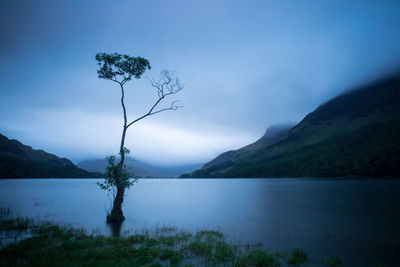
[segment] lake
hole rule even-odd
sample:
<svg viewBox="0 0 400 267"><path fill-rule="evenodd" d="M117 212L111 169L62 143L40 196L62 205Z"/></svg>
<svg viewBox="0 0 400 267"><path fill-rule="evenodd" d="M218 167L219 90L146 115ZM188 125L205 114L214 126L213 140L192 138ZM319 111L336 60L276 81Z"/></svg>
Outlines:
<svg viewBox="0 0 400 267"><path fill-rule="evenodd" d="M346 266L374 266L379 263L385 266L398 266L400 259L400 180L380 179L189 179L141 179L134 187L127 191L123 209L126 220L123 225L122 232L166 225L193 231L201 229L219 229L231 239L244 244L263 243L263 248L271 252L280 251L286 252L296 247L301 248L307 252L309 259L307 266L321 266L324 258L336 256L342 259ZM106 211L110 208L112 199L94 183L102 180L92 179L0 179L0 207L10 208L15 214L76 225L91 230L98 229L104 234L112 234L105 221Z"/></svg>

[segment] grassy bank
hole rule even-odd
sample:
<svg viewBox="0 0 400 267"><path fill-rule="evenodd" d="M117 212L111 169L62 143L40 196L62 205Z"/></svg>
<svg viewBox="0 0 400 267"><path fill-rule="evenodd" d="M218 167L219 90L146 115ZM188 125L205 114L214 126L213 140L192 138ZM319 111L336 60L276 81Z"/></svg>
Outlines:
<svg viewBox="0 0 400 267"><path fill-rule="evenodd" d="M307 262L307 254L302 250L297 248L287 253L277 252L272 254L261 249L261 245L243 245L227 242L225 237L221 232L213 230L204 230L193 233L183 231L173 227L162 227L152 230L146 229L125 237L111 237L89 234L82 229L48 222L39 222L24 218L6 218L2 215L0 226L2 239L12 236L23 236L23 239L8 244L0 250L0 265L5 266L25 265L34 266L305 266ZM325 266L341 266L339 265L331 265L332 261Z"/></svg>

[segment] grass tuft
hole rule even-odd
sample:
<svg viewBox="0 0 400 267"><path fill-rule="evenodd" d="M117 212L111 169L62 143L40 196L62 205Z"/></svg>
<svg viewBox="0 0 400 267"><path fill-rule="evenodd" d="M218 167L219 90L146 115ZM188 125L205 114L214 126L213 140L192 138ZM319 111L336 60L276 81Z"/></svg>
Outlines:
<svg viewBox="0 0 400 267"><path fill-rule="evenodd" d="M199 231L194 234L179 230L175 227L159 227L154 231L146 229L126 237L108 237L100 235L87 234L83 229L47 222L38 222L25 218L8 218L0 217L0 234L21 229L31 234L16 243L10 243L0 250L0 265L9 266L28 265L41 266L181 266L280 266L279 258L260 249L253 249L248 245L243 248L243 246L226 242L225 237L220 231L210 230ZM302 251L297 249L293 251L293 257L298 261ZM257 243L253 248L260 247Z"/></svg>
<svg viewBox="0 0 400 267"><path fill-rule="evenodd" d="M343 266L343 263L340 258L336 257L330 257L332 258L328 258L324 260L324 266L329 267L338 267Z"/></svg>
<svg viewBox="0 0 400 267"><path fill-rule="evenodd" d="M307 255L303 250L299 248L294 248L296 249L293 249L292 253L289 259L288 258L288 263L291 265L296 265L303 264L307 259Z"/></svg>
<svg viewBox="0 0 400 267"><path fill-rule="evenodd" d="M234 264L235 267L255 266L272 267L276 267L281 266L277 258L276 258L272 255L262 250L256 249L258 250L252 250L246 255L244 255L240 257L238 257Z"/></svg>

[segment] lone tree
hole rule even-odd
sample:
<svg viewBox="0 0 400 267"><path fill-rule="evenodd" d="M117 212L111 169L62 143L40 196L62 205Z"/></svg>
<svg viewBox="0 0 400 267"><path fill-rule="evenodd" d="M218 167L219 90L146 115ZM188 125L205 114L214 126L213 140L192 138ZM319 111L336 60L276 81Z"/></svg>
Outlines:
<svg viewBox="0 0 400 267"><path fill-rule="evenodd" d="M175 110L179 108L176 104L177 101L172 101L170 106L165 108L158 108L158 106L167 96L175 94L182 90L183 88L178 79L173 77L173 73L166 70L161 71L158 80L150 79L151 86L155 88L157 93L158 97L147 113L131 121L128 120L126 107L124 101L125 92L124 85L133 78L139 79L145 71L151 69L150 63L147 59L140 57L132 57L128 55L123 55L116 53L112 54L102 53L98 53L95 58L98 62L99 68L97 71L99 79L104 79L112 81L118 84L121 90L121 104L123 112L124 123L123 124L121 141L119 151L120 158L118 163L115 162L116 156L109 157L104 182L99 184L102 189L114 192L114 199L111 213L107 215L107 223L122 223L125 219L122 210L122 206L125 190L132 186L136 180L132 179L130 173L126 170L125 161L125 157L129 150L124 146L126 135L128 128L137 122L149 116L169 110Z"/></svg>

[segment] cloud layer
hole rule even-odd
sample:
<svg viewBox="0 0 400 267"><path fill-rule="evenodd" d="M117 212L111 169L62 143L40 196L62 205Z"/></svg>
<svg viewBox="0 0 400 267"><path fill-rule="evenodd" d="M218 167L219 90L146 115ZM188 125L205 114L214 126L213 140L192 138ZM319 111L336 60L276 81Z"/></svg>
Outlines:
<svg viewBox="0 0 400 267"><path fill-rule="evenodd" d="M163 164L204 162L223 151L240 147L259 138L268 126L276 123L297 122L321 103L344 90L366 82L400 66L400 1L305 1L289 3L280 1L168 1L114 1L112 5L107 1L42 1L6 1L0 11L0 58L0 132L34 146L77 161L89 157L101 157L117 152L122 119L118 88L114 83L97 79L94 55L98 52L118 52L149 58L153 69L145 75L153 78L163 68L174 70L186 87L177 97L184 108L175 112L165 113L142 122L130 130L127 143L134 157ZM131 81L127 87L127 103L129 115L132 119L145 113L156 97L146 79Z"/></svg>

